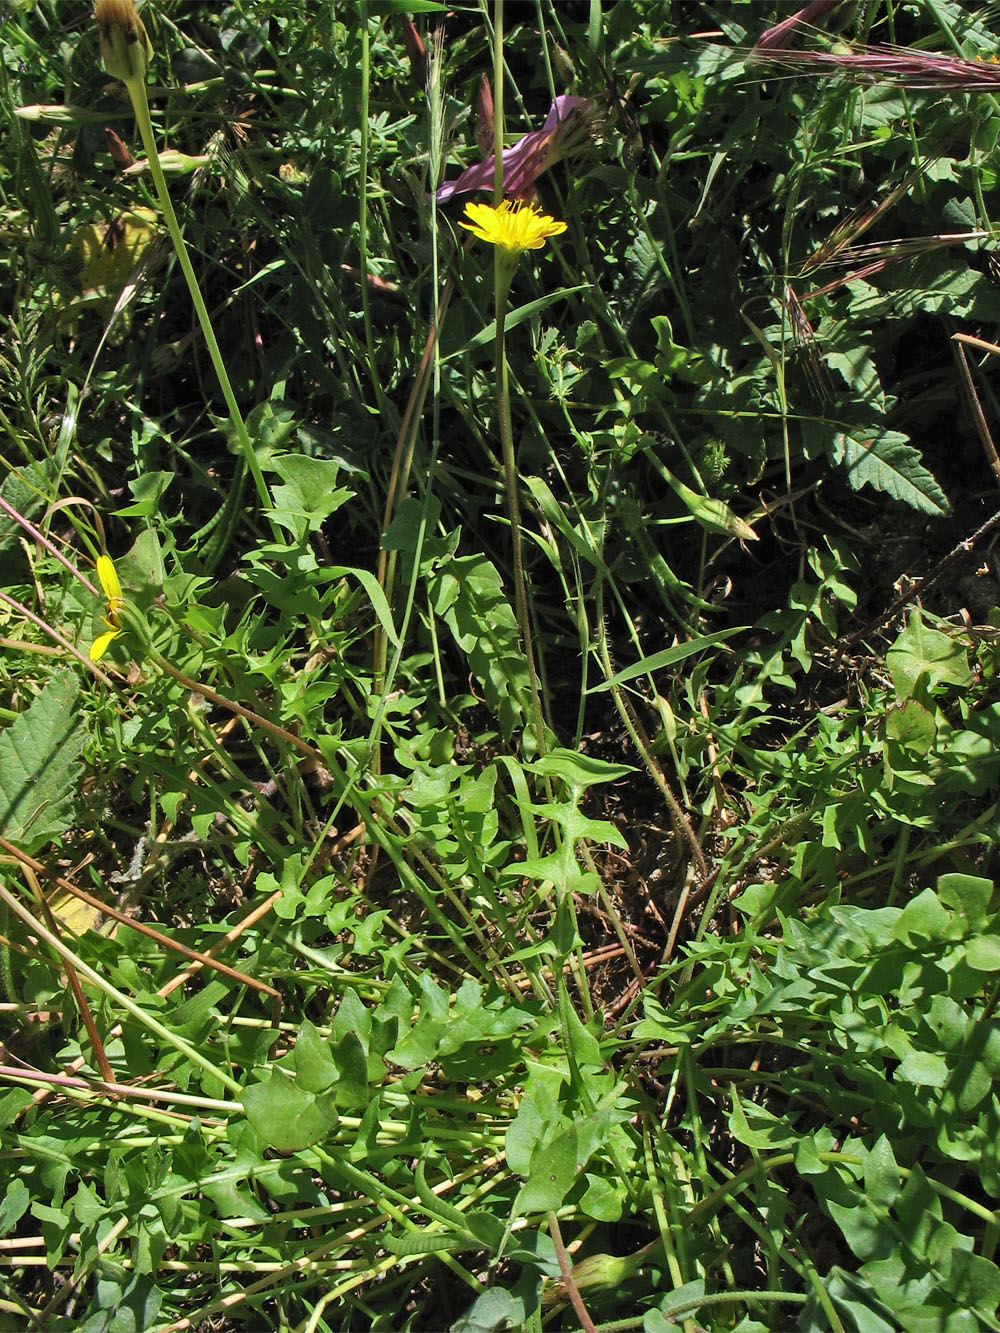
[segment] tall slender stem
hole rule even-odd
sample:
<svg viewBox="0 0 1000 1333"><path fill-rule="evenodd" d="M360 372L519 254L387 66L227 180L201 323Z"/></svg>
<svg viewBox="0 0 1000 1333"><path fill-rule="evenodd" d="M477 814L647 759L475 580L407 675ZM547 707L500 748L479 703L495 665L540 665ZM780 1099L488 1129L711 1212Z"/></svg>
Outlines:
<svg viewBox="0 0 1000 1333"><path fill-rule="evenodd" d="M199 323L227 408L229 416L275 540L281 539L280 531L274 524L271 498L245 422L239 408L214 331L172 203L160 162L149 113L145 84L138 77L125 80L146 154L156 193Z"/></svg>
<svg viewBox="0 0 1000 1333"><path fill-rule="evenodd" d="M510 407L509 378L505 347L505 318L512 271L502 263L502 253L498 248L495 271L495 288L497 405L513 552L516 616L527 659L532 699L533 725L538 753L544 753L546 747L542 708L534 657L533 642L524 571L518 487Z"/></svg>

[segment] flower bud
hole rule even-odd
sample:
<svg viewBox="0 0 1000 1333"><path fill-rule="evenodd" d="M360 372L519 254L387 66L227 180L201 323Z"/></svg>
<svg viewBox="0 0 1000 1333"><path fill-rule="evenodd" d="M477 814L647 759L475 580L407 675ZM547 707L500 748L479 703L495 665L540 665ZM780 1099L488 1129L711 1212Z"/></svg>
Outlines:
<svg viewBox="0 0 1000 1333"><path fill-rule="evenodd" d="M614 1256L604 1252L588 1256L572 1268L572 1278L578 1292L615 1290L634 1274L638 1265L635 1256ZM542 1304L548 1306L566 1298L566 1284L560 1279L543 1291Z"/></svg>
<svg viewBox="0 0 1000 1333"><path fill-rule="evenodd" d="M484 155L492 154L494 145L494 104L489 76L484 72L481 77L476 109L476 139L480 149Z"/></svg>
<svg viewBox="0 0 1000 1333"><path fill-rule="evenodd" d="M98 26L101 53L107 73L127 83L136 80L144 81L147 68L153 53L152 46L132 0L96 0L95 17Z"/></svg>

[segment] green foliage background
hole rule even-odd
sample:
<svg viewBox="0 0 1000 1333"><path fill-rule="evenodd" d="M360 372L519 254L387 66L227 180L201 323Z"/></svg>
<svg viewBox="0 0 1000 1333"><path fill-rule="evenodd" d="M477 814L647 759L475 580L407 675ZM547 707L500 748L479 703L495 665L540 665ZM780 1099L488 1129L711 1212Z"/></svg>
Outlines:
<svg viewBox="0 0 1000 1333"><path fill-rule="evenodd" d="M2 56L0 450L0 803L4 1052L2 1066L1 1325L114 1333L144 1329L578 1329L845 1330L950 1333L999 1328L998 745L997 568L987 539L997 494L953 349L955 333L997 341L997 93L857 81L750 52L785 4L539 1L505 8L506 119L510 140L540 125L555 94L594 97L605 123L599 144L540 178L540 202L568 231L520 264L511 295L508 343L529 590L547 731L544 753L531 734L529 669L517 625L495 398L491 254L461 244L459 205L430 208L431 167L479 160L473 104L493 61L492 6L162 3L142 11L155 50L149 93L159 144L177 151L170 190L272 503L258 503L146 176L115 170L106 125L141 156L128 101L106 75L85 7L7 0ZM794 50L895 43L992 65L997 6L881 1L836 7ZM85 573L106 543L129 608L98 678L82 664L107 608L13 517L16 511ZM441 293L452 282L405 498L384 521L393 462ZM426 39L445 25L436 104L405 52L405 13ZM993 362L981 344L965 352L987 429L998 419ZM157 939L68 906L67 883L161 932ZM119 1091L108 1090L67 964L75 970ZM167 944L217 954L236 974L194 967ZM952 551L957 556L904 608L886 611Z"/></svg>

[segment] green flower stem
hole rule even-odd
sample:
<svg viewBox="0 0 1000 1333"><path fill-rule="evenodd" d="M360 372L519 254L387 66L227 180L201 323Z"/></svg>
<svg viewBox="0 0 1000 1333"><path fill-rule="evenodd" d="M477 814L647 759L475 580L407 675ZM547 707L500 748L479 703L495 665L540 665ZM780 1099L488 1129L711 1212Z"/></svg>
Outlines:
<svg viewBox="0 0 1000 1333"><path fill-rule="evenodd" d="M524 645L527 660L532 698L533 724L538 755L543 754L546 748L542 708L533 650L533 643L524 572L517 478L510 405L509 378L505 347L505 320L509 290L513 273L502 250L498 246L495 261L495 286L497 405L513 552L516 617Z"/></svg>
<svg viewBox="0 0 1000 1333"><path fill-rule="evenodd" d="M361 81L359 199L358 242L361 277L360 287L368 365L375 368L376 362L368 280L368 188L370 68L370 46L368 0L361 0L360 12L361 50ZM373 375L372 383L381 405L382 393L381 379Z"/></svg>
<svg viewBox="0 0 1000 1333"><path fill-rule="evenodd" d="M272 518L272 501L244 421L236 400L213 328L170 197L153 134L144 79L132 78L124 81L131 100L160 206L195 309L205 342L225 400L229 416L275 540L279 540L281 535Z"/></svg>

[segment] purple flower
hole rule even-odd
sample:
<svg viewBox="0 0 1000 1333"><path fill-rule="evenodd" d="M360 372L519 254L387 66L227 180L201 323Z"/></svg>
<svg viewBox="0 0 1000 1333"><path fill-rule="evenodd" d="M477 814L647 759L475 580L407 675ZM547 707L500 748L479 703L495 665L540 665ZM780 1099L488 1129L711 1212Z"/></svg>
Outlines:
<svg viewBox="0 0 1000 1333"><path fill-rule="evenodd" d="M583 151L599 135L600 117L592 99L564 95L555 99L541 129L527 134L502 153L503 177L503 192L506 197L523 198L529 194L537 178L547 169L563 158ZM468 168L454 181L445 184L437 192L438 203L443 203L456 195L477 190L492 190L494 183L494 155L490 154L483 161Z"/></svg>

